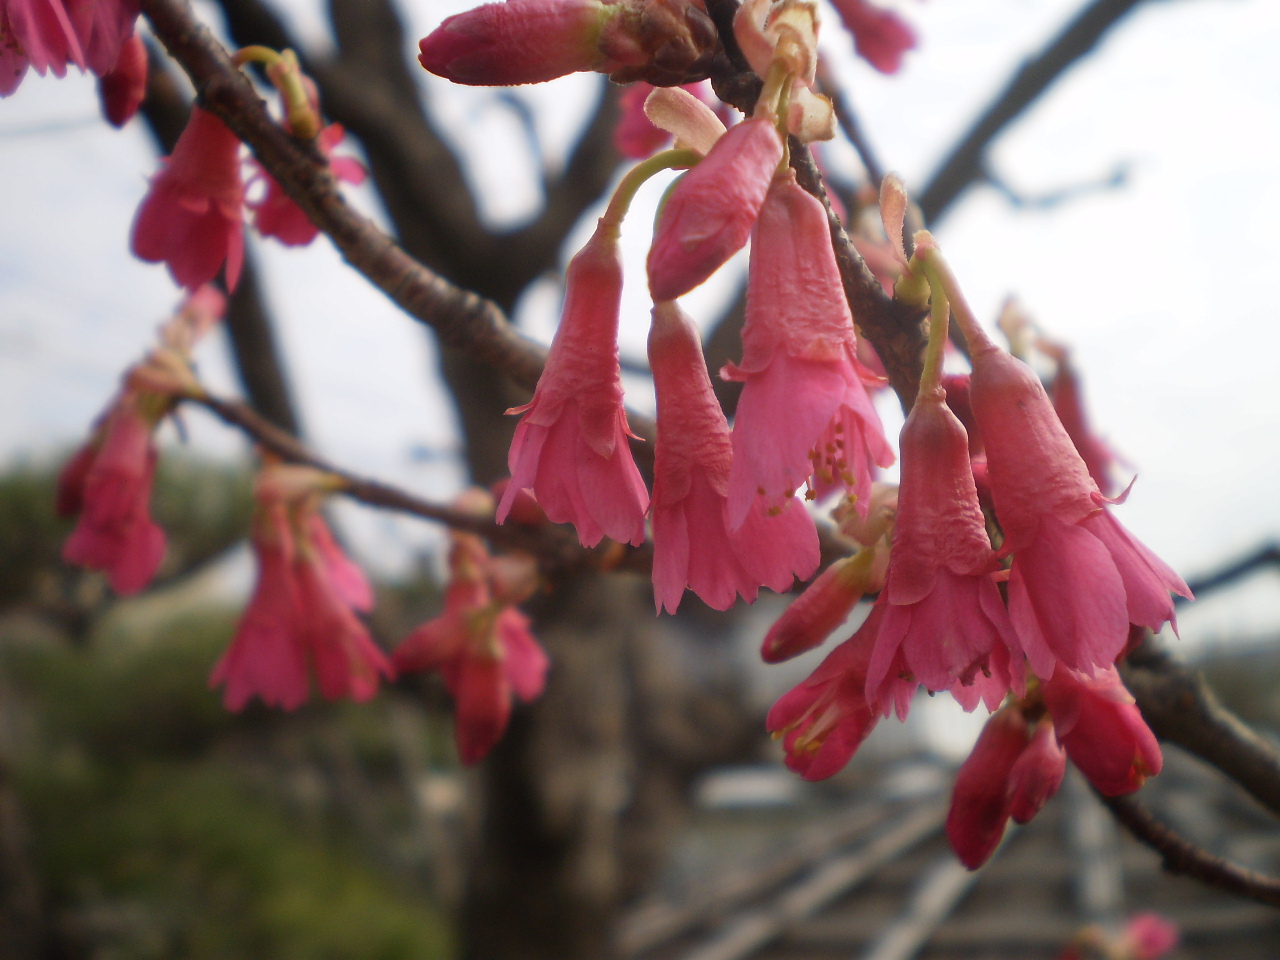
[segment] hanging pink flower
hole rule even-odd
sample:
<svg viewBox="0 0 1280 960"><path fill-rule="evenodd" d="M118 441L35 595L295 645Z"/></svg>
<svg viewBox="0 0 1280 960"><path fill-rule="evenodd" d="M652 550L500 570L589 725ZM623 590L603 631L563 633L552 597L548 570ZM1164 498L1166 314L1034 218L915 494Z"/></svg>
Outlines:
<svg viewBox="0 0 1280 960"><path fill-rule="evenodd" d="M140 395L128 390L113 403L88 443L70 460L59 477L57 503L62 515L78 515L78 522L62 553L65 561L105 572L113 590L122 595L136 594L151 582L165 554L165 533L149 517L149 502L158 457L152 437L155 422L143 412Z"/></svg>
<svg viewBox="0 0 1280 960"><path fill-rule="evenodd" d="M150 189L139 208L133 224L132 249L135 255L148 262L165 262L174 281L191 290L213 279L225 262L227 287L235 288L243 260L243 228L241 211L244 193L239 170L239 139L215 116L196 105L174 151L151 182Z"/></svg>
<svg viewBox="0 0 1280 960"><path fill-rule="evenodd" d="M490 554L482 542L472 535L455 532L450 553L450 580L445 593L445 608L442 614L415 630L393 653L393 662L400 673L432 669L441 672L456 705L455 736L461 762L471 765L483 758L500 738L508 725L513 696L528 703L542 694L549 661L530 630L529 620L512 605L532 593L532 582L522 577L511 578ZM525 584L512 593L512 582Z"/></svg>
<svg viewBox="0 0 1280 960"><path fill-rule="evenodd" d="M63 77L71 64L103 76L114 68L122 44L131 33L139 11L138 0L15 0L6 0L0 7L0 98L15 91L29 67L42 76L48 72Z"/></svg>
<svg viewBox="0 0 1280 960"><path fill-rule="evenodd" d="M255 489L257 504L251 540L258 561L259 579L230 647L211 675L210 686L225 685L224 702L228 709L241 710L254 695L270 705L292 710L304 703L309 695L308 670L314 671L321 694L329 699L369 700L377 691L380 680L395 677L391 662L376 645L354 611L371 606L371 591L363 575L338 547L318 510L320 495L335 489L329 475L312 468L272 464L263 469Z"/></svg>
<svg viewBox="0 0 1280 960"><path fill-rule="evenodd" d="M1009 705L989 718L971 752L957 773L946 823L947 836L956 855L967 868L975 869L985 863L1002 839L1013 805L1009 783L1012 770L1029 743L1030 733L1025 717L1017 706Z"/></svg>
<svg viewBox="0 0 1280 960"><path fill-rule="evenodd" d="M659 214L648 259L649 288L655 301L673 300L697 287L746 244L774 173L782 158L782 143L772 122L767 119L750 119L730 128L716 143L703 160L681 178L669 195Z"/></svg>
<svg viewBox="0 0 1280 960"><path fill-rule="evenodd" d="M725 366L722 376L745 383L738 406L733 436L733 468L729 483L730 520L737 525L761 492L771 504L784 503L811 478L822 491L839 486L852 492L864 517L869 504L872 465L889 466L894 458L863 382L873 377L857 362L855 331L830 243L825 211L816 199L799 187L789 169L770 186L755 226L748 285L742 364Z"/></svg>
<svg viewBox="0 0 1280 960"><path fill-rule="evenodd" d="M618 364L617 335L623 272L615 227L602 223L590 241L571 261L566 275L566 298L562 318L531 403L507 412L524 413L513 438L508 460L512 478L498 506L497 521L503 522L522 488L530 488L551 522L575 524L582 545L595 547L605 535L621 543L643 543L647 490L632 457Z"/></svg>
<svg viewBox="0 0 1280 960"><path fill-rule="evenodd" d="M303 246L311 243L320 231L307 215L284 191L277 181L255 160L250 161L255 170L249 181L260 179L266 188L262 198L247 201L246 206L251 210L254 228L264 237L272 237L287 246ZM330 171L337 181L358 185L364 182L366 175L365 167L355 158L347 156L332 156L332 152L341 142L345 134L341 125L335 123L323 128L316 140L316 147L328 161Z"/></svg>
<svg viewBox="0 0 1280 960"><path fill-rule="evenodd" d="M655 383L658 430L652 512L654 545L653 578L656 606L674 613L687 586L715 609L727 609L740 593L749 603L754 600L761 584L781 592L791 587L794 578L811 577L819 561L816 531L812 519L797 501L769 510L760 499L750 506L741 524L731 530L726 506L732 449L728 425L712 390L696 327L673 301L656 303L649 340L649 357Z"/></svg>
<svg viewBox="0 0 1280 960"><path fill-rule="evenodd" d="M347 697L358 702L366 701L377 693L380 678L390 680L396 675L391 662L374 642L348 600L349 583L335 580L332 574L335 568L332 559L322 555L313 541L304 539L299 542L294 564L294 574L301 617L298 626L300 635L309 655L320 692L328 699Z"/></svg>
<svg viewBox="0 0 1280 960"><path fill-rule="evenodd" d="M974 344L970 395L973 413L985 440L988 478L1005 541L1003 549L1014 556L1009 583L1009 610L1016 632L1034 672L1043 679L1052 676L1057 663L1087 673L1107 669L1126 646L1130 622L1156 630L1175 617L1170 591L1190 598L1189 588L1172 570L1132 536L1105 510L1106 502L1059 419L1041 383L1030 369L988 341Z"/></svg>
<svg viewBox="0 0 1280 960"><path fill-rule="evenodd" d="M1079 376L1071 364L1066 349L1058 348L1050 353L1057 362L1057 369L1052 384L1052 400L1055 411L1102 494L1110 497L1117 492L1115 476L1118 461L1114 451L1092 430L1085 412Z"/></svg>
<svg viewBox="0 0 1280 960"><path fill-rule="evenodd" d="M943 390L939 387L918 396L901 434L902 473L887 582L881 601L885 608L868 671L868 697L876 701L885 697L882 685L899 676L909 676L933 692L973 684L980 675L995 708L1009 687L1008 652L1018 645L993 576L1001 568L989 541L970 466L966 431L946 405Z"/></svg>
<svg viewBox="0 0 1280 960"><path fill-rule="evenodd" d="M303 614L295 569L295 550L285 508L280 502L260 506L254 517L250 540L259 571L253 593L239 623L231 645L213 669L209 682L210 687L224 686L223 701L228 710L241 711L255 695L268 705L292 711L306 702L309 692L307 648L300 626Z"/></svg>
<svg viewBox="0 0 1280 960"><path fill-rule="evenodd" d="M1162 756L1158 743L1113 666L1091 677L1060 667L1049 680L1042 682L1043 699L1052 718L1057 736L1071 760L1098 791L1107 796L1126 794L1138 789L1148 777L1158 774L1162 767Z"/></svg>
<svg viewBox="0 0 1280 960"><path fill-rule="evenodd" d="M872 649L865 634L860 631L835 648L809 677L778 700L768 714L766 726L774 735L782 737L787 766L807 780L820 780L832 776L845 766L882 716L880 706L866 700L866 669Z"/></svg>
<svg viewBox="0 0 1280 960"><path fill-rule="evenodd" d="M918 45L914 29L895 12L862 0L832 0L847 29L853 34L856 51L877 70L886 74L896 73L900 69L905 52Z"/></svg>

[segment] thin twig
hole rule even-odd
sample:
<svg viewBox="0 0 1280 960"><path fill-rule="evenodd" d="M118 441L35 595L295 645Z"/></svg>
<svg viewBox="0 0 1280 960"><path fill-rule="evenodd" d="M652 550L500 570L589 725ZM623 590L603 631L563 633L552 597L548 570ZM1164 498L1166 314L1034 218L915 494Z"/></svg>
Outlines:
<svg viewBox="0 0 1280 960"><path fill-rule="evenodd" d="M1280 879L1258 873L1209 853L1178 834L1167 825L1158 820L1144 807L1129 796L1115 797L1101 796L1101 800L1111 811L1118 821L1140 841L1160 853L1165 871L1191 877L1203 883L1267 905L1280 907Z"/></svg>

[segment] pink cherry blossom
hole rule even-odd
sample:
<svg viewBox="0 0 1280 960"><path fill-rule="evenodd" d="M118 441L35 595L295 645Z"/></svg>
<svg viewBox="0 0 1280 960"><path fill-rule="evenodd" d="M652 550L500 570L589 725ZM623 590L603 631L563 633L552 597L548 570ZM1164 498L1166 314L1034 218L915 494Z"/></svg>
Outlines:
<svg viewBox="0 0 1280 960"><path fill-rule="evenodd" d="M1050 679L1042 682L1043 699L1053 720L1057 737L1071 760L1099 792L1110 796L1136 791L1148 777L1158 774L1162 766L1162 755L1158 744L1114 667L1099 671L1092 678L1077 672L1059 667Z"/></svg>
<svg viewBox="0 0 1280 960"><path fill-rule="evenodd" d="M133 225L132 248L135 255L148 262L165 262L175 282L191 290L213 279L225 262L227 287L234 288L243 260L243 230L241 212L244 190L239 171L239 139L215 116L196 105L172 155L166 159L160 172L152 179L150 189L139 208Z"/></svg>
<svg viewBox="0 0 1280 960"><path fill-rule="evenodd" d="M901 481L886 588L881 599L885 609L868 670L868 698L878 701L886 696L881 686L894 677L910 676L931 691L979 684L994 709L1009 688L1008 651L1018 647L1008 615L992 575L1001 568L987 535L968 458L968 444L964 428L946 406L943 390L921 391L901 434ZM961 695L971 708L974 697Z"/></svg>
<svg viewBox="0 0 1280 960"><path fill-rule="evenodd" d="M1030 369L987 341L974 347L970 395L973 413L984 437L988 478L1005 541L1003 549L1014 554L1009 584L1009 611L1020 642L1036 675L1049 678L1058 662L1087 673L1108 668L1125 647L1131 622L1155 630L1175 618L1170 591L1189 597L1189 588L1175 573L1133 537L1105 509L1106 502L1055 412L1042 384Z"/></svg>
<svg viewBox="0 0 1280 960"><path fill-rule="evenodd" d="M287 246L302 246L312 243L319 231L306 214L284 191L280 184L254 159L255 172L249 180L261 179L266 190L259 199L246 201L246 206L251 210L254 228L264 237L272 237ZM363 165L353 157L331 155L333 150L343 139L344 131L340 124L331 124L323 129L316 140L316 146L329 163L329 169L337 181L360 185L367 175Z"/></svg>
<svg viewBox="0 0 1280 960"><path fill-rule="evenodd" d="M376 694L380 678L391 679L396 675L390 661L375 644L344 595L344 588L333 580L330 564L311 543L300 544L293 567L301 617L298 629L311 661L321 694L328 699L348 697L356 701L367 701Z"/></svg>
<svg viewBox="0 0 1280 960"><path fill-rule="evenodd" d="M571 261L566 276L566 299L561 322L531 403L508 412L524 414L515 432L508 460L512 478L498 506L497 521L504 521L520 489L530 487L550 521L574 523L583 546L596 546L605 535L621 543L643 543L647 491L628 447L631 435L623 407L617 348L622 272L616 228L602 224L585 247Z"/></svg>
<svg viewBox="0 0 1280 960"><path fill-rule="evenodd" d="M895 12L861 0L832 0L848 31L853 34L856 51L878 71L891 75L899 70L905 53L917 45L917 38L913 29Z"/></svg>
<svg viewBox="0 0 1280 960"><path fill-rule="evenodd" d="M1079 377L1070 362L1066 351L1059 348L1056 352L1057 370L1052 383L1052 400L1055 411L1101 492L1108 497L1116 493L1115 475L1118 459L1110 448L1092 429L1085 411Z"/></svg>
<svg viewBox="0 0 1280 960"><path fill-rule="evenodd" d="M9 95L15 91L29 67L42 76L49 72L60 78L71 64L103 76L114 68L122 45L131 33L139 11L137 0L7 0L0 7L0 97Z"/></svg>
<svg viewBox="0 0 1280 960"><path fill-rule="evenodd" d="M455 533L450 558L451 577L445 593L445 609L440 615L415 630L393 653L393 662L399 671L439 670L456 704L455 735L460 758L467 765L481 760L500 738L508 724L513 696L527 703L537 698L544 688L548 659L530 630L529 620L508 601L495 596L494 562L481 541L470 535Z"/></svg>
<svg viewBox="0 0 1280 960"><path fill-rule="evenodd" d="M655 301L672 300L697 287L746 244L774 173L782 157L782 143L771 120L750 119L729 129L702 160L675 185L659 214L648 259L649 287Z"/></svg>
<svg viewBox="0 0 1280 960"><path fill-rule="evenodd" d="M1136 914L1127 922L1121 935L1122 947L1129 960L1157 960L1174 949L1179 944L1180 934L1178 926L1167 918L1152 912Z"/></svg>
<svg viewBox="0 0 1280 960"><path fill-rule="evenodd" d="M652 512L654 545L653 580L656 606L674 613L687 586L715 609L727 609L739 594L751 603L762 584L780 592L790 587L794 577L807 578L814 572L819 561L816 532L812 519L797 501L769 511L761 500L751 505L742 523L731 531L727 510L727 493L732 450L728 424L713 393L696 327L673 301L656 304L649 340L649 357L655 383L658 430Z"/></svg>
<svg viewBox="0 0 1280 960"><path fill-rule="evenodd" d="M836 485L852 492L864 517L869 504L872 465L888 466L894 459L863 381L873 379L857 360L854 328L830 242L825 211L817 200L798 186L790 169L771 185L754 228L741 365L727 365L721 375L746 383L738 405L733 436L733 466L729 488L731 522L738 524L761 491L770 503L784 502L814 474L813 485L823 492Z"/></svg>
<svg viewBox="0 0 1280 960"><path fill-rule="evenodd" d="M303 616L295 569L295 549L284 506L279 503L259 507L252 529L251 542L259 570L254 590L231 644L210 675L210 687L224 686L223 702L228 710L241 711L254 695L267 705L292 710L302 705L309 696L307 648L300 628Z"/></svg>
<svg viewBox="0 0 1280 960"><path fill-rule="evenodd" d="M865 694L865 673L870 654L870 645L864 636L856 633L832 651L807 679L779 699L768 713L767 727L774 735L782 737L787 766L807 780L819 780L832 776L845 766L879 720L882 712L878 705L868 703Z"/></svg>
<svg viewBox="0 0 1280 960"><path fill-rule="evenodd" d="M138 393L127 391L115 401L88 443L68 462L58 481L58 506L63 514L78 514L78 522L62 553L65 561L105 572L113 589L122 596L138 593L151 582L165 554L165 534L149 517L149 502L158 456L152 439L153 421L142 412Z"/></svg>
<svg viewBox="0 0 1280 960"><path fill-rule="evenodd" d="M1020 709L1010 704L989 718L971 752L957 773L946 823L947 836L956 855L967 868L975 869L987 861L1002 839L1013 805L1009 782L1013 768L1031 740L1027 722Z"/></svg>

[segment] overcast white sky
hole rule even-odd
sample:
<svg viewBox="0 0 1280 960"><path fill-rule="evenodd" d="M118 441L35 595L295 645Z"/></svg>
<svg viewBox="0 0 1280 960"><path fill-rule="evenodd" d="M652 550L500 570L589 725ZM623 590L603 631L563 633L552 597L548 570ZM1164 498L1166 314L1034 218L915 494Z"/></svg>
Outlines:
<svg viewBox="0 0 1280 960"><path fill-rule="evenodd" d="M1268 0L1167 0L1145 5L999 142L993 160L1006 181L1031 194L1104 177L1122 162L1131 170L1129 185L1046 211L1014 210L991 189L974 189L937 232L979 316L993 318L1005 295L1016 293L1045 328L1073 344L1097 427L1140 471L1132 496L1117 512L1121 520L1186 576L1194 576L1266 539L1280 538L1280 406L1274 386L1280 319L1271 297L1280 245L1280 9ZM0 225L0 457L37 456L76 441L178 297L163 268L134 262L126 250L129 224L156 161L140 128L117 132L97 122L92 82L73 76L61 81L27 78L17 95L0 103L0 178L7 204ZM444 499L461 480L448 460L426 462L413 451L448 450L453 444L451 418L431 375L433 360L426 336L341 265L326 241L301 252L258 243L310 438L329 456ZM850 61L837 30L827 30L830 51L850 73L853 99L884 163L921 185L943 150L1011 71L1078 7L1077 0L931 0L900 5L922 34L901 75L886 79ZM511 119L488 91L454 90L431 79L443 118L472 162L477 184L489 184L507 158ZM1238 602L1213 604L1183 617L1187 642L1280 627L1280 578L1261 577ZM393 565L429 536L424 524L351 510L368 561ZM562 143L593 80L579 77L524 91L547 144ZM521 217L537 199L531 186L488 192L487 208L497 220ZM244 450L240 440L195 412L188 419L197 445L229 455ZM549 286L530 298L520 315L530 329L549 336L558 294ZM636 282L624 321L624 350L641 356L647 312ZM408 15L416 37L464 3L417 3ZM222 346L213 342L201 356L207 378L221 389L234 389ZM289 4L294 17L311 34L318 32L317 4ZM640 253L647 242L645 217L634 216L625 240ZM715 289L689 300L694 311L714 300Z"/></svg>

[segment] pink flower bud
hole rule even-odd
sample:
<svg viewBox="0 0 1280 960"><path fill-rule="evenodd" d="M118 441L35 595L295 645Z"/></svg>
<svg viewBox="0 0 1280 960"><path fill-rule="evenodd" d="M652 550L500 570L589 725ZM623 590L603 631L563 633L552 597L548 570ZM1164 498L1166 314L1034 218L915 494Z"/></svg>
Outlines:
<svg viewBox="0 0 1280 960"><path fill-rule="evenodd" d="M515 2L491 3L450 17L420 42L420 62L428 71L456 83L471 85L513 85L542 82L575 72L602 69L608 59L598 46L605 23L623 9L620 5L603 3L598 0L519 0Z"/></svg>
<svg viewBox="0 0 1280 960"><path fill-rule="evenodd" d="M673 300L701 284L747 242L776 169L782 157L782 144L771 121L752 119L732 127L699 164L683 176L671 192L658 217L653 244L648 255L649 286L655 301Z"/></svg>
<svg viewBox="0 0 1280 960"><path fill-rule="evenodd" d="M1066 754L1057 740L1052 722L1045 718L1038 724L1030 742L1016 761L1010 773L1009 786L1011 801L1011 815L1015 822L1022 824L1028 823L1057 791L1065 774Z"/></svg>
<svg viewBox="0 0 1280 960"><path fill-rule="evenodd" d="M1092 679L1060 666L1050 679L1042 683L1043 698L1052 718L1057 736L1071 760L1098 791L1109 797L1137 791L1147 777L1158 774L1162 766L1162 756L1158 743L1114 668L1099 671Z"/></svg>
<svg viewBox="0 0 1280 960"><path fill-rule="evenodd" d="M854 606L874 586L869 581L874 575L874 548L867 548L855 555L834 562L796 598L771 628L763 641L761 653L763 661L774 663L789 659L817 646L847 619Z"/></svg>
<svg viewBox="0 0 1280 960"><path fill-rule="evenodd" d="M136 113L146 94L148 66L145 44L137 34L133 33L121 45L119 57L111 71L102 75L97 84L104 117L114 126L120 129Z"/></svg>
<svg viewBox="0 0 1280 960"><path fill-rule="evenodd" d="M968 869L975 869L986 862L1000 842L1012 809L1009 781L1014 766L1028 744L1030 733L1023 713L1015 706L1006 706L988 720L970 754L958 771L946 823L947 836L958 858Z"/></svg>

